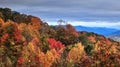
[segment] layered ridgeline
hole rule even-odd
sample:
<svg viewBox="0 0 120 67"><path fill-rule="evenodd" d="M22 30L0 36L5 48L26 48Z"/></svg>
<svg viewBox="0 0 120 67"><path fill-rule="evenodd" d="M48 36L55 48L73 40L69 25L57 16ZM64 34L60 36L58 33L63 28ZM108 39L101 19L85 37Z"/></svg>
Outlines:
<svg viewBox="0 0 120 67"><path fill-rule="evenodd" d="M69 24L68 24L64 26L60 25L56 26L49 26L46 22L40 21L42 20L38 18L33 16L22 14L18 13L20 12L12 11L8 8L1 8L0 11L0 67L89 67L93 66L100 67L115 67L113 66L119 67L120 65L120 43L113 41L100 35L94 33L84 32L77 32L73 26Z"/></svg>
<svg viewBox="0 0 120 67"><path fill-rule="evenodd" d="M116 31L118 32L115 32L111 34L110 34L109 38L115 41L120 42L120 31Z"/></svg>
<svg viewBox="0 0 120 67"><path fill-rule="evenodd" d="M118 31L117 31L111 34L113 36L120 37L120 30Z"/></svg>
<svg viewBox="0 0 120 67"><path fill-rule="evenodd" d="M84 31L93 32L98 34L103 35L107 37L114 35L112 34L117 34L118 30L119 32L120 30L111 28L101 27L91 27L79 26L73 26L75 27L77 31ZM120 34L119 35L120 37Z"/></svg>
<svg viewBox="0 0 120 67"><path fill-rule="evenodd" d="M115 41L120 42L120 30L116 29L109 28L101 27L90 27L78 26L74 26L77 31L83 31L92 32L102 35Z"/></svg>

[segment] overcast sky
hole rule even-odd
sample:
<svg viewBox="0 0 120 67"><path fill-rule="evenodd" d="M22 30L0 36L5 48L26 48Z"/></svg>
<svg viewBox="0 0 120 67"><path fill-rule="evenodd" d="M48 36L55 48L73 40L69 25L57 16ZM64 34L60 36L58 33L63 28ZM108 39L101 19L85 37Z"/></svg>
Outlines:
<svg viewBox="0 0 120 67"><path fill-rule="evenodd" d="M120 0L0 0L0 7L8 7L12 9L13 10L18 11L22 13L33 15L39 17L43 20L47 21L50 25L55 25L57 21L57 20L62 19L69 23L73 24L74 25L92 26L106 27L110 27L119 28L120 26ZM99 25L96 24L98 23Z"/></svg>

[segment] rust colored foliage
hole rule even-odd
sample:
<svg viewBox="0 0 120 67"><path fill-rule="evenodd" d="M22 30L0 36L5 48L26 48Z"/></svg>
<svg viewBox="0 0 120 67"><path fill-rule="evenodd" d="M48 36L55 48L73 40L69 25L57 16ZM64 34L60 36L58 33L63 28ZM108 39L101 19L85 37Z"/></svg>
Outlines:
<svg viewBox="0 0 120 67"><path fill-rule="evenodd" d="M106 44L111 45L113 43L109 41L111 40L105 39L102 40L100 40L101 45L102 44Z"/></svg>
<svg viewBox="0 0 120 67"><path fill-rule="evenodd" d="M4 34L1 39L1 43L3 43L9 38L9 34Z"/></svg>
<svg viewBox="0 0 120 67"><path fill-rule="evenodd" d="M18 66L22 65L24 62L24 58L23 57L19 57L17 62Z"/></svg>
<svg viewBox="0 0 120 67"><path fill-rule="evenodd" d="M47 40L49 44L49 47L52 49L56 49L58 51L61 49L65 47L60 41L57 41L53 38L48 38Z"/></svg>
<svg viewBox="0 0 120 67"><path fill-rule="evenodd" d="M18 24L16 23L14 23L14 29L15 29L13 33L15 38L15 44L18 44L22 42L20 30L19 31Z"/></svg>
<svg viewBox="0 0 120 67"><path fill-rule="evenodd" d="M41 19L37 18L39 17L29 16L31 20L32 23L31 23L36 30L40 30L41 26Z"/></svg>
<svg viewBox="0 0 120 67"><path fill-rule="evenodd" d="M95 37L91 36L88 37L88 38L91 42L95 43L96 41Z"/></svg>

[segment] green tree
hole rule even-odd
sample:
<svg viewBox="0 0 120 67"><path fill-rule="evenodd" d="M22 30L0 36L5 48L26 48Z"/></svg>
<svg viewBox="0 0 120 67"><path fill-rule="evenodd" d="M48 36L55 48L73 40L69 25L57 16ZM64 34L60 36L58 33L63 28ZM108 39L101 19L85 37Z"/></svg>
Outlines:
<svg viewBox="0 0 120 67"><path fill-rule="evenodd" d="M78 38L80 42L84 45L86 45L90 43L90 42L87 36L85 35L80 35Z"/></svg>
<svg viewBox="0 0 120 67"><path fill-rule="evenodd" d="M11 19L12 14L11 9L7 8L3 8L3 10L1 7L0 11L3 15L4 17L4 21L8 21L6 20Z"/></svg>

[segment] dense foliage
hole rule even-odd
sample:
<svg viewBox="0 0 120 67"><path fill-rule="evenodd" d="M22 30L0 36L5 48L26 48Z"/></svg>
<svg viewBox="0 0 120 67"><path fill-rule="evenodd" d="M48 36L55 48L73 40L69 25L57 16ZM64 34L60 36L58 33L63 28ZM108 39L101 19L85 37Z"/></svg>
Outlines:
<svg viewBox="0 0 120 67"><path fill-rule="evenodd" d="M69 24L64 25L53 26L49 26L47 23L43 22L38 18L33 16L23 16L18 12L14 12L12 11L8 8L1 8L0 11L0 56L0 67L119 67L120 65L120 43L113 41L104 37L104 36L93 33L84 32L77 32L73 26Z"/></svg>

